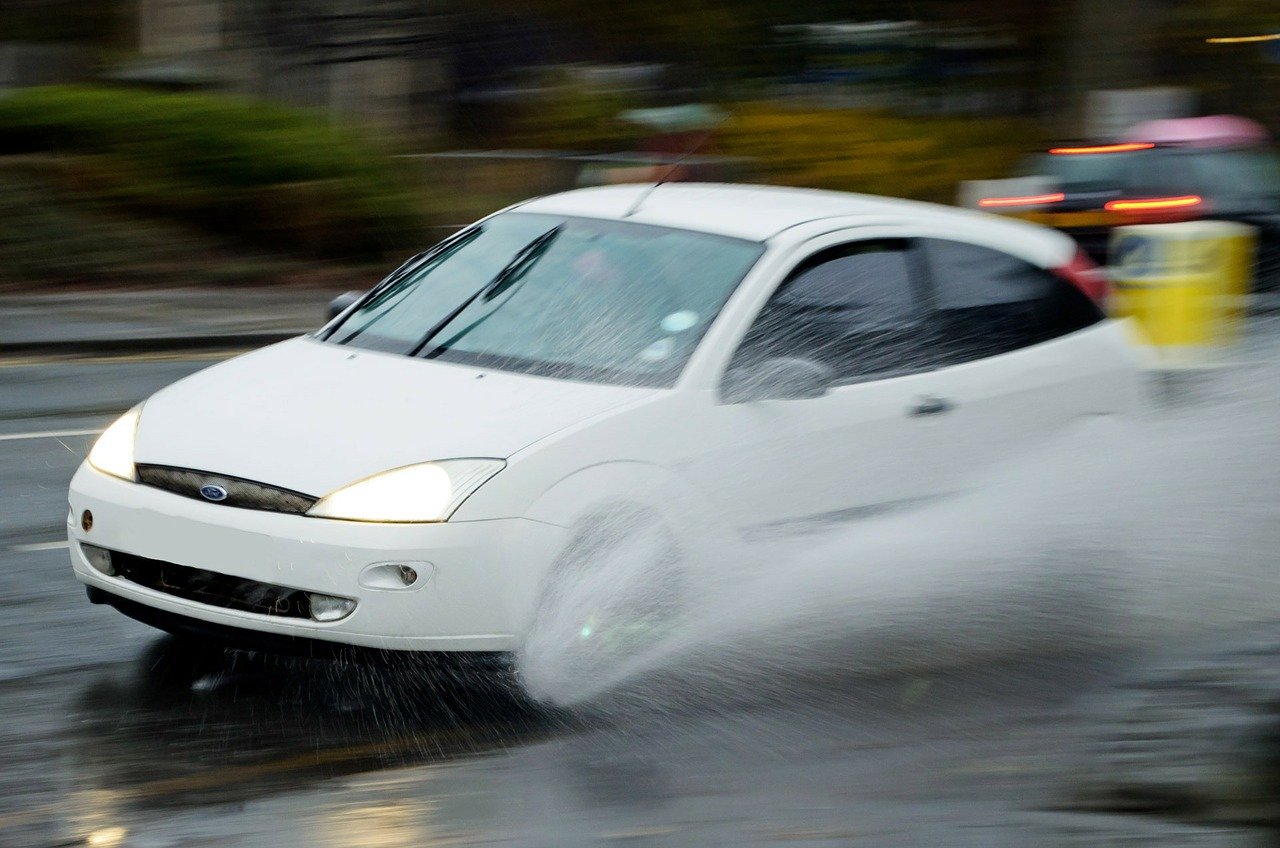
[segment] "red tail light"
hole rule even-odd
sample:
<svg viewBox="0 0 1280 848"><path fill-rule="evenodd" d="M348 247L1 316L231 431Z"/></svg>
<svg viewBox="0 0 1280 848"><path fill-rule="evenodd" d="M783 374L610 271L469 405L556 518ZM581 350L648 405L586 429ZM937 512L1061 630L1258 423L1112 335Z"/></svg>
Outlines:
<svg viewBox="0 0 1280 848"><path fill-rule="evenodd" d="M992 197L979 200L979 206L984 208L1013 207L1019 206L1042 205L1060 202L1065 199L1065 195L1060 192L1035 195L1004 197Z"/></svg>
<svg viewBox="0 0 1280 848"><path fill-rule="evenodd" d="M1151 149L1155 147L1155 143L1137 142L1122 143L1088 146L1051 148L1048 152L1053 155L1086 155L1129 152Z"/></svg>
<svg viewBox="0 0 1280 848"><path fill-rule="evenodd" d="M1076 287L1092 300L1100 305L1104 302L1109 292L1109 282L1104 271L1093 262L1083 250L1078 249L1070 264L1054 269L1055 274Z"/></svg>
<svg viewBox="0 0 1280 848"><path fill-rule="evenodd" d="M1108 201L1104 206L1105 211L1137 213L1187 209L1201 205L1204 199L1197 195L1185 195L1181 196L1119 200Z"/></svg>

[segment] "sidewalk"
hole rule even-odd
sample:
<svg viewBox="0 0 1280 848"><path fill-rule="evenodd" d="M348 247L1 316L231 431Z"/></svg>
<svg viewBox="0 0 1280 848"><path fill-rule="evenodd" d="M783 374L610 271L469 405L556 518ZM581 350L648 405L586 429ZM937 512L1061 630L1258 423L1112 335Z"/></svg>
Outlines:
<svg viewBox="0 0 1280 848"><path fill-rule="evenodd" d="M342 290L290 288L277 289L195 288L125 292L0 295L0 355L36 355L130 353L163 350L237 348L266 344L313 330L325 322L328 302Z"/></svg>

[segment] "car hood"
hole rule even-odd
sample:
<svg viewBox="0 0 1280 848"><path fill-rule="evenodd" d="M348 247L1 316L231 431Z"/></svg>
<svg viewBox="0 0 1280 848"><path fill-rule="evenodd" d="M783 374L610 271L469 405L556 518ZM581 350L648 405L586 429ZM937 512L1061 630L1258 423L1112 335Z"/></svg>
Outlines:
<svg viewBox="0 0 1280 848"><path fill-rule="evenodd" d="M212 472L252 480L318 496L381 471L429 460L471 457L506 457L557 431L611 409L655 395L659 390L583 383L446 364L326 344L304 337L275 345L203 370L155 394L145 404L135 447L136 461Z"/></svg>

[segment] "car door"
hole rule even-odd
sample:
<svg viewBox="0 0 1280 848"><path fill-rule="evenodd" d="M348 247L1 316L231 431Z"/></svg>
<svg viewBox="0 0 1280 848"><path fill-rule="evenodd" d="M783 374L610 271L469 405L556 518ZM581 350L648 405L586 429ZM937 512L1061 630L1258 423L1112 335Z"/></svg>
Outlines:
<svg viewBox="0 0 1280 848"><path fill-rule="evenodd" d="M747 531L780 531L859 518L914 502L934 493L936 451L928 447L938 441L935 389L928 311L919 256L910 239L892 238L824 244L797 261L755 317L724 372L730 378L742 369L758 369L777 357L809 360L831 369L832 385L825 394L813 398L729 403L721 396L706 419L719 438L696 462L696 478L737 527Z"/></svg>

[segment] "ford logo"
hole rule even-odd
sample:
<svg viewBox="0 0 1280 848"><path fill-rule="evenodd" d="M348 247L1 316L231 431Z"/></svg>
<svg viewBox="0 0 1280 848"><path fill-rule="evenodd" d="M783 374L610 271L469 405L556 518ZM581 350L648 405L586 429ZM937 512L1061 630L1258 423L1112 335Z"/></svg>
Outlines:
<svg viewBox="0 0 1280 848"><path fill-rule="evenodd" d="M228 497L228 491L221 486L213 484L207 484L200 487L199 492L201 496L210 501L216 502L220 502L224 500Z"/></svg>

